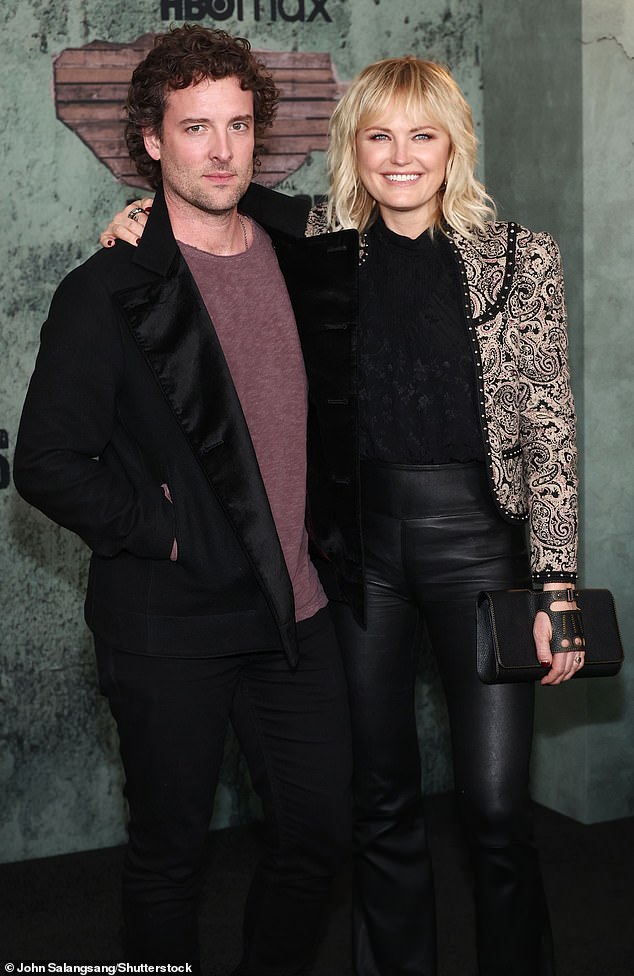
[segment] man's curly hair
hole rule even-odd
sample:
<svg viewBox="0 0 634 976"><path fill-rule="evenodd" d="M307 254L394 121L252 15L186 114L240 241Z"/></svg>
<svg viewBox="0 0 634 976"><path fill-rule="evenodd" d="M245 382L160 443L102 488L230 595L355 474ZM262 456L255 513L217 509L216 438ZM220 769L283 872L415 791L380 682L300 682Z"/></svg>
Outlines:
<svg viewBox="0 0 634 976"><path fill-rule="evenodd" d="M129 154L141 176L155 189L161 182L161 163L151 158L144 146L143 130L148 129L161 138L164 114L169 92L186 88L205 79L219 80L228 77L237 77L242 89L253 93L254 102L255 146L254 157L256 164L261 147L258 143L266 129L273 124L279 98L279 92L268 69L253 55L249 41L245 38L232 36L225 31L208 29L198 25L186 24L156 36L153 48L133 72L125 107L126 117L125 136Z"/></svg>

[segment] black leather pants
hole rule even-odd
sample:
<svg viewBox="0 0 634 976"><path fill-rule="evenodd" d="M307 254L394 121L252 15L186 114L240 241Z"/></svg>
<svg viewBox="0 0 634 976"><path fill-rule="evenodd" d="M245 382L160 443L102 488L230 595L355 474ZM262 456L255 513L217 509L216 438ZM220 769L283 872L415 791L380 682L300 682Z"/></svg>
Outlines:
<svg viewBox="0 0 634 976"><path fill-rule="evenodd" d="M480 589L528 585L528 566L523 527L506 523L493 507L484 467L479 464L411 468L362 462L363 515L368 605L367 630L359 627L342 604L334 607L347 672L352 713L355 771L355 884L353 929L356 976L434 976L436 969L434 891L421 802L421 777L414 702L417 645L422 625L427 628L445 689L451 727L455 786L473 860L479 976L545 976L554 972L548 917L533 836L528 784L535 690L531 684L486 686L476 677L474 597Z"/></svg>

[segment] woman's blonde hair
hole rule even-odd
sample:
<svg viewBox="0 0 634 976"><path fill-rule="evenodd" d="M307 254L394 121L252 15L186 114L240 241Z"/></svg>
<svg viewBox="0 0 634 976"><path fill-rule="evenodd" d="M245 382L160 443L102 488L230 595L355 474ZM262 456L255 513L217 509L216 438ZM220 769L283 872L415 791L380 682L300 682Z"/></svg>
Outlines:
<svg viewBox="0 0 634 976"><path fill-rule="evenodd" d="M474 229L483 230L486 221L495 217L495 204L475 175L477 141L470 108L451 74L439 64L408 56L379 61L367 66L353 81L337 105L330 121L328 160L330 187L328 207L328 222L331 227L355 228L363 233L376 218L378 206L361 182L358 170L356 140L358 131L380 117L394 101L399 102L411 118L421 118L439 125L449 136L451 144L444 186L438 191L438 206L432 227L437 228L447 225L468 238Z"/></svg>

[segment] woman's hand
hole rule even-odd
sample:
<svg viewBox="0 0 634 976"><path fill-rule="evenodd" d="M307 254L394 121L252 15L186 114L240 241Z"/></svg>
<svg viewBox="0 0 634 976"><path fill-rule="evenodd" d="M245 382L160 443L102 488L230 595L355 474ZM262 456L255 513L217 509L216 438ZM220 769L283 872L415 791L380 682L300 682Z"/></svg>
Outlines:
<svg viewBox="0 0 634 976"><path fill-rule="evenodd" d="M117 238L136 246L140 238L153 202L153 198L145 198L134 202L115 215L104 232L101 233L99 240L103 247L113 247Z"/></svg>
<svg viewBox="0 0 634 976"><path fill-rule="evenodd" d="M570 650L560 651L553 654L551 650L552 628L550 619L545 611L539 611L536 615L533 628L533 634L535 642L537 658L544 667L549 669L540 683L544 685L556 685L568 680L584 666L585 656L585 646L583 637L577 636L570 639ZM577 609L576 601L559 600L552 603L550 609L554 611ZM546 583L543 588L544 592L564 589L566 584L558 583ZM566 642L567 638L562 641L562 646Z"/></svg>

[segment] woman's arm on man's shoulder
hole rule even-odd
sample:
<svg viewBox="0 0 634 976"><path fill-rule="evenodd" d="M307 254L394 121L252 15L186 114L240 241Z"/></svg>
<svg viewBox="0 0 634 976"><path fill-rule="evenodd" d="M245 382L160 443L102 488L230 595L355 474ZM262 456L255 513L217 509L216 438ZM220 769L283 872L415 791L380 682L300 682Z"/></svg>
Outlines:
<svg viewBox="0 0 634 976"><path fill-rule="evenodd" d="M99 241L103 247L114 247L117 238L135 246L142 235L145 224L153 203L153 198L145 198L133 202L117 213L112 219L105 230L100 235Z"/></svg>

